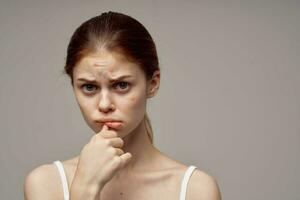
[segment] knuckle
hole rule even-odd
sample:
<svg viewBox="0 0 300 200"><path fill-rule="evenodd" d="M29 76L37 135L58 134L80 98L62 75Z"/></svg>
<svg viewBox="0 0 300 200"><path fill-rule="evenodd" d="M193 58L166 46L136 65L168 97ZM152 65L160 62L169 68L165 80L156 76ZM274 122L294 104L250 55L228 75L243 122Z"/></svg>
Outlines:
<svg viewBox="0 0 300 200"><path fill-rule="evenodd" d="M115 148L111 147L107 150L112 154L115 155L117 154L117 150Z"/></svg>
<svg viewBox="0 0 300 200"><path fill-rule="evenodd" d="M124 143L123 139L119 138L119 140L122 147L124 144Z"/></svg>
<svg viewBox="0 0 300 200"><path fill-rule="evenodd" d="M117 133L112 131L111 134L113 137L117 137Z"/></svg>
<svg viewBox="0 0 300 200"><path fill-rule="evenodd" d="M92 136L91 141L94 142L100 140L98 139L102 139L102 136L100 134L96 134Z"/></svg>
<svg viewBox="0 0 300 200"><path fill-rule="evenodd" d="M121 155L124 154L124 151L121 149L119 150Z"/></svg>
<svg viewBox="0 0 300 200"><path fill-rule="evenodd" d="M111 146L111 141L108 139L107 139L103 141L106 146Z"/></svg>
<svg viewBox="0 0 300 200"><path fill-rule="evenodd" d="M119 156L115 156L114 158L113 156L113 162L117 165L119 165L121 162L121 158Z"/></svg>

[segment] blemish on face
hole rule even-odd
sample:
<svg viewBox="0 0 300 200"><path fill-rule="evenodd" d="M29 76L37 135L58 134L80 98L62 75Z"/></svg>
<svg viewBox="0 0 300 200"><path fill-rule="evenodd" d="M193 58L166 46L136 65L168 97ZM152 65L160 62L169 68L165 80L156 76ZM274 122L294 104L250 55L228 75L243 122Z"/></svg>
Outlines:
<svg viewBox="0 0 300 200"><path fill-rule="evenodd" d="M136 101L136 97L131 97L130 100L131 101L133 102Z"/></svg>

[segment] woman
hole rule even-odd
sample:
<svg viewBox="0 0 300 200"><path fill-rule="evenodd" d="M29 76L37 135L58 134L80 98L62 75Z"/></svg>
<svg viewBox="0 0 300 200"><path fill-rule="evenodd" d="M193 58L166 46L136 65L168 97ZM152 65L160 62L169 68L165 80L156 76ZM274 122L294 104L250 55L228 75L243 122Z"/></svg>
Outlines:
<svg viewBox="0 0 300 200"><path fill-rule="evenodd" d="M88 199L115 200L121 199L132 200L155 200L159 199L168 200L180 199L195 200L203 199L208 200L220 200L221 196L216 180L211 176L193 166L187 166L166 156L153 146L153 138L151 125L146 113L147 99L153 97L158 91L160 80L160 73L158 59L155 45L150 35L143 25L131 17L120 13L110 12L104 13L85 22L76 30L71 39L68 48L65 69L65 73L69 75L75 96L85 121L95 133L84 147L78 156L62 162L58 161L40 166L33 170L27 175L24 185L24 194L26 200L65 199L77 200Z"/></svg>

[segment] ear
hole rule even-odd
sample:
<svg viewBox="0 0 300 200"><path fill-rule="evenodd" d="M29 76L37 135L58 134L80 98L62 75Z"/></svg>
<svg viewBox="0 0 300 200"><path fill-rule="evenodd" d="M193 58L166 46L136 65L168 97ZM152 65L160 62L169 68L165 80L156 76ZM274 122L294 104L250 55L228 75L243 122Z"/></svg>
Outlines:
<svg viewBox="0 0 300 200"><path fill-rule="evenodd" d="M151 98L156 95L157 92L159 88L160 82L160 70L156 70L153 74L152 78L147 83L148 87L147 88L147 98Z"/></svg>

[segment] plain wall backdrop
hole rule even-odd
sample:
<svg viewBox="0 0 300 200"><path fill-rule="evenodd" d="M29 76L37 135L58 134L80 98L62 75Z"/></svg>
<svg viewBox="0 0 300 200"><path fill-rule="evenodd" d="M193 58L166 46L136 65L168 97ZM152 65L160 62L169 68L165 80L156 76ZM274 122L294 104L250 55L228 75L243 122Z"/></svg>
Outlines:
<svg viewBox="0 0 300 200"><path fill-rule="evenodd" d="M84 121L76 102L68 77L62 74L68 42L76 27L88 19L109 10L120 12L134 17L146 27L156 42L161 70L161 83L158 95L150 100L147 109L154 131L154 142L157 147L171 157L188 165L193 165L215 177L220 187L223 199L234 200L284 200L299 200L300 170L300 91L300 1L287 0L209 1L160 1L156 0L134 1L118 0L70 1L60 1L0 0L0 110L1 136L0 140L1 184L0 191L1 199L23 199L23 184L25 176L36 167L57 160L64 160L79 154L84 144L88 142L93 133Z"/></svg>

